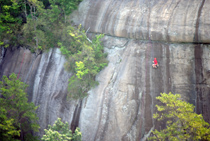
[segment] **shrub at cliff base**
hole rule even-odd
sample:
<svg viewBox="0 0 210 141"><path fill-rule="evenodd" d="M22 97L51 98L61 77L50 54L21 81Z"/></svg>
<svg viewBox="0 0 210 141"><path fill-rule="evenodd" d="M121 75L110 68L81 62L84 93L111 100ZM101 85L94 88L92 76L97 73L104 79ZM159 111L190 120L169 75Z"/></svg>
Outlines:
<svg viewBox="0 0 210 141"><path fill-rule="evenodd" d="M67 122L65 123L62 122L60 118L58 118L53 125L54 126L48 125L48 129L43 130L45 131L45 136L44 134L42 138L40 139L43 141L81 141L82 134L81 133L79 128L76 128L75 133L71 133L73 132L67 127L69 127Z"/></svg>
<svg viewBox="0 0 210 141"><path fill-rule="evenodd" d="M160 100L163 103L160 105L156 105L158 113L154 114L154 116L153 117L159 121L166 121L166 128L160 131L157 130L153 131L151 137L148 139L153 140L159 140L164 141L168 140L173 141L182 141L184 140L189 141L194 140L192 141L205 140L210 140L210 134L209 123L205 122L202 115L199 115L194 112L194 106L182 100L180 95L178 94L173 95L172 93L167 94L162 92L160 97L159 95L156 99Z"/></svg>
<svg viewBox="0 0 210 141"><path fill-rule="evenodd" d="M4 141L6 141L18 139L25 140L25 141L30 140L30 141L37 140L35 139L37 138L32 136L32 132L37 132L39 128L39 126L37 123L38 118L35 113L35 110L39 107L37 107L32 103L28 103L28 101L27 96L25 91L27 87L26 83L21 82L13 72L9 77L3 76L2 81L0 81L0 139Z"/></svg>

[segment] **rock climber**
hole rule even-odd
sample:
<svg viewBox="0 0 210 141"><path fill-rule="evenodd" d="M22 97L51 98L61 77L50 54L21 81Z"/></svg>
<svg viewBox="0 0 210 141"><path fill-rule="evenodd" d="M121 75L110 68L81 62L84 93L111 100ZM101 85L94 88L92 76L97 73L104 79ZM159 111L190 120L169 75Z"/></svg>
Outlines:
<svg viewBox="0 0 210 141"><path fill-rule="evenodd" d="M152 65L153 68L157 68L159 66L156 58L155 57Z"/></svg>

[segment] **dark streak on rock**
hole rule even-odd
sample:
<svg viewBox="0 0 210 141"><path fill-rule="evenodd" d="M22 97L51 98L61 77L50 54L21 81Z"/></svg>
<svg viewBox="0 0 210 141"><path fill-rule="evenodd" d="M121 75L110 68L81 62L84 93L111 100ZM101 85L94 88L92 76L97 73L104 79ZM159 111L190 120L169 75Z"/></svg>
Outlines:
<svg viewBox="0 0 210 141"><path fill-rule="evenodd" d="M95 11L100 11L99 8L101 6L97 6L100 5L100 0L96 1L98 2L94 1L90 1L90 5L92 6L88 12L87 16L85 20L85 29L88 29L89 27L87 26L91 26L90 27L90 32L95 32L97 27L96 26L96 21L92 20L89 19L93 18L89 16L91 15L95 15L99 14Z"/></svg>
<svg viewBox="0 0 210 141"><path fill-rule="evenodd" d="M194 41L195 43L199 43L200 41L199 37L198 33L199 35L198 29L199 31L199 24L201 12L205 2L205 0L203 0L200 7L199 8L197 16L197 18L195 30Z"/></svg>
<svg viewBox="0 0 210 141"><path fill-rule="evenodd" d="M197 101L196 104L197 102L196 109L197 113L202 113L202 107L199 105L202 105L202 96L203 94L202 87L200 87L200 83L203 79L203 70L202 59L203 51L201 47L201 44L195 44L194 48L195 64L196 86L197 97ZM195 43L199 43L200 40L199 39L198 30L199 32L199 25L200 17L203 6L205 2L205 0L202 0L201 4L198 11L196 25L195 30L194 41Z"/></svg>
<svg viewBox="0 0 210 141"><path fill-rule="evenodd" d="M204 104L202 104L202 99L201 99L203 91L202 92L202 87L199 86L201 85L199 85L203 78L203 72L202 59L201 59L203 52L201 46L202 45L195 45L194 49L195 61L195 68L196 84L196 88L197 98L197 102L196 109L198 113L202 113L201 110L202 112L202 108L199 106Z"/></svg>
<svg viewBox="0 0 210 141"><path fill-rule="evenodd" d="M150 38L150 19L151 9L150 0L148 2L149 7L148 5L149 9L149 12L147 22L147 37L146 37L148 41Z"/></svg>
<svg viewBox="0 0 210 141"><path fill-rule="evenodd" d="M172 92L171 91L171 81L169 80L171 80L170 76L171 78L170 73L170 54L169 45L167 45L166 50L166 81L167 85L166 83L167 87L166 93Z"/></svg>
<svg viewBox="0 0 210 141"><path fill-rule="evenodd" d="M170 37L168 31L171 21L172 18L175 11L175 10L180 2L182 0L178 1L176 5L173 10L172 15L171 13L167 26L168 27L164 30L166 30L166 39L169 43L170 41Z"/></svg>
<svg viewBox="0 0 210 141"><path fill-rule="evenodd" d="M145 124L145 132L148 133L151 128L153 123L152 122L152 118L151 109L152 99L150 93L151 93L150 88L151 87L150 80L150 69L151 67L149 61L150 63L150 58L151 58L149 50L150 51L151 51L151 47L149 45L146 50L146 55L145 53L146 58L145 63L145 71L146 69L145 76L145 84L146 82L145 88L146 90L144 94L145 99L144 103L145 103L144 107L145 106L144 114Z"/></svg>
<svg viewBox="0 0 210 141"><path fill-rule="evenodd" d="M80 116L81 110L82 100L80 100L75 109L73 117L71 124L71 130L74 134L76 128L78 127L79 123Z"/></svg>
<svg viewBox="0 0 210 141"><path fill-rule="evenodd" d="M187 14L185 14L184 19L184 24L186 25L187 18L189 8L190 6L189 7L190 0L187 5L187 9L186 12ZM184 30L183 30L186 36L186 26L185 27L184 25Z"/></svg>
<svg viewBox="0 0 210 141"><path fill-rule="evenodd" d="M114 22L117 22L117 20L113 20L113 23L112 24L110 23L113 27L111 31L110 32L111 35L115 35L115 33L116 29L115 29L118 24ZM118 15L121 13L117 12L116 8L117 9L120 8L121 5L119 4L117 4L117 7L116 7L114 12L116 13L112 15L114 15L113 18L114 19L118 18Z"/></svg>
<svg viewBox="0 0 210 141"><path fill-rule="evenodd" d="M113 2L112 4L108 4L110 5L108 6L104 17L102 21L102 23L103 23L101 27L102 27L102 33L106 33L106 32L108 29L110 23L106 22L106 20L107 22L110 17L113 11L115 11L114 5L115 6L114 4L117 2ZM109 12L110 11L112 12Z"/></svg>
<svg viewBox="0 0 210 141"><path fill-rule="evenodd" d="M107 23L106 21L107 21L109 17L108 18L109 13L108 15L109 12L108 12L110 9L111 4L108 4L108 6L104 5L105 8L107 8L103 11L105 11L103 15L102 13L102 17L101 15L102 19L103 20L99 21L99 23L98 27L96 27L99 32L105 33L105 27L107 26L103 25ZM105 3L102 3L104 2L100 3L100 5Z"/></svg>

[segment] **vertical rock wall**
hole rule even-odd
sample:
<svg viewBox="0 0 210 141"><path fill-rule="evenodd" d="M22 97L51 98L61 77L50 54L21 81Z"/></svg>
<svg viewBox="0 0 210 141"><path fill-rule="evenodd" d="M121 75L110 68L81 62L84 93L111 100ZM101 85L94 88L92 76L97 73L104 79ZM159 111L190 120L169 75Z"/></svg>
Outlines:
<svg viewBox="0 0 210 141"><path fill-rule="evenodd" d="M192 42L209 43L210 39L209 37L210 33L207 29L209 28L210 20L210 12L209 14L210 0L157 0L94 0L84 0L80 5L79 10L73 14L75 15L73 19L76 24L82 24L86 29L90 28L89 32L99 33L103 33L108 35L127 38L131 38L145 40L150 40L148 39L154 40L168 42L183 42L187 43ZM197 42L195 39L195 33L197 36Z"/></svg>
<svg viewBox="0 0 210 141"><path fill-rule="evenodd" d="M145 140L153 128L160 129L165 125L152 120L152 116L156 111L155 106L159 102L154 98L162 92L169 92L181 94L183 98L196 106L196 112L203 114L206 121L210 122L210 112L208 107L210 107L210 46L208 45L210 41L210 31L209 33L210 18L209 14L210 1L204 0L158 0L84 0L80 5L78 11L75 11L71 17L76 24L82 24L87 30L89 27L89 34L100 33L107 34L103 39L105 50L108 54L109 65L102 70L96 78L101 84L89 91L89 96L81 101L66 101L68 78L72 75L64 71L63 65L66 59L60 54L59 49L53 49L47 52L37 56L22 48L15 50L6 50L6 52L1 49L0 64L0 76L4 75L8 75L14 72L20 76L21 80L29 84L27 91L29 95L29 100L40 106L37 112L40 119L39 123L41 127L39 135L43 135L43 130L49 124L51 124L59 117L68 122L72 129L79 125L81 129L84 141L95 141ZM158 69L151 68L152 62L156 56L160 66Z"/></svg>
<svg viewBox="0 0 210 141"><path fill-rule="evenodd" d="M73 19L76 24L81 24L92 33L103 33L107 35L104 39L104 41L110 62L108 67L99 74L97 79L101 82L99 86L90 91L89 97L83 101L83 106L80 118L80 125L82 132L87 134L83 135L83 140L145 140L151 130L155 128L160 129L163 123L158 123L152 119L152 114L156 111L155 106L158 103L155 98L162 92L169 92L181 94L183 98L196 106L196 111L204 115L205 120L209 122L210 118L208 109L210 96L209 95L209 49L210 35L208 31L210 20L209 11L210 1L204 0L199 1L193 0L181 1L183 0L84 0L80 5L79 10L74 13ZM160 67L156 70L151 67L154 56L159 60Z"/></svg>
<svg viewBox="0 0 210 141"><path fill-rule="evenodd" d="M28 96L30 102L34 102L36 106L40 106L37 111L38 118L39 116L40 131L38 135L42 136L44 132L43 130L48 127L48 124L53 124L55 120L59 117L64 121L71 123L73 118L74 112L78 102L76 101L66 101L68 81L71 75L64 70L63 65L65 61L64 57L58 49L53 49L41 55L36 56L28 50L21 48L13 50L7 49L5 56L0 66L0 76L5 75L9 76L13 72L17 74L21 80L29 85L27 89Z"/></svg>
<svg viewBox="0 0 210 141"><path fill-rule="evenodd" d="M163 92L167 93L169 92L181 94L182 98L196 105L196 109L200 108L199 110L204 116L206 121L209 121L209 113L208 109L209 103L209 78L208 74L210 59L210 46L203 44L199 51L202 52L206 51L198 57L197 54L196 45L190 44L173 44L160 42L144 41L106 36L104 39L106 50L109 53L108 58L110 62L108 66L98 75L97 79L100 83L98 87L90 91L89 97L84 100L82 110L80 117L80 126L83 133L83 140L144 140L153 128L160 129L163 127L162 123L158 123L152 119L152 116L156 111L155 105L159 102L154 98ZM158 69L153 69L151 65L155 56L157 58L160 65ZM202 62L202 73L196 66L196 61ZM202 76L199 74L206 75L198 80L197 76Z"/></svg>

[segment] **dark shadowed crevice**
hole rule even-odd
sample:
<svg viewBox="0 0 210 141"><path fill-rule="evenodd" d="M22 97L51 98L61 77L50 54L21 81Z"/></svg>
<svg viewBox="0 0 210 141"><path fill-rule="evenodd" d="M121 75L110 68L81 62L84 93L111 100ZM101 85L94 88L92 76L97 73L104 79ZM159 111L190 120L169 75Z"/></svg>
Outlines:
<svg viewBox="0 0 210 141"><path fill-rule="evenodd" d="M199 34L199 28L200 16L202 11L203 5L204 7L205 0L202 0L201 4L198 11L196 25L195 29L194 42L196 43L200 43Z"/></svg>
<svg viewBox="0 0 210 141"><path fill-rule="evenodd" d="M70 128L73 133L74 133L76 128L78 127L79 123L80 116L81 110L82 100L80 100L75 109L73 117Z"/></svg>
<svg viewBox="0 0 210 141"><path fill-rule="evenodd" d="M202 59L203 51L201 45L202 44L195 44L194 48L194 52L195 60L194 59L195 65L195 69L196 85L197 99L196 103L197 103L196 107L196 111L198 114L202 114L202 100L203 90L202 90L203 88L199 85L203 80L203 68ZM194 41L195 43L199 43L200 42L199 35L199 24L201 12L205 2L205 0L202 0L201 4L198 11L196 25L195 30Z"/></svg>
<svg viewBox="0 0 210 141"><path fill-rule="evenodd" d="M197 106L196 104L196 110L198 114L202 114L202 109L201 105L203 105L202 102L202 94L203 96L202 86L199 84L202 82L203 78L203 72L202 57L201 59L203 52L201 46L202 45L195 45L194 49L195 61L194 59L195 63L195 69L196 85L197 100L196 102Z"/></svg>
<svg viewBox="0 0 210 141"><path fill-rule="evenodd" d="M3 47L0 47L0 66L5 56L7 49ZM0 68L0 70L1 70L1 69ZM1 72L0 71L0 73L1 73Z"/></svg>
<svg viewBox="0 0 210 141"><path fill-rule="evenodd" d="M5 56L7 52L7 49L6 49L2 47L0 49L1 54L0 57L0 77L1 79L4 73L3 70L4 70L3 67L3 63L5 59Z"/></svg>
<svg viewBox="0 0 210 141"><path fill-rule="evenodd" d="M142 131L139 135L138 140L141 140L142 137L146 132L147 134L152 126L151 108L150 103L151 105L152 101L150 94L150 66L149 64L151 56L151 47L148 42L145 51L145 74L144 89L144 93L143 91L141 101L142 117L144 122L143 122L141 131ZM149 0L147 3L149 11L147 19L147 31L148 31L146 36L147 40L150 40L150 22L151 10L152 4L151 6L151 1ZM146 124L149 123L150 123L150 125Z"/></svg>
<svg viewBox="0 0 210 141"><path fill-rule="evenodd" d="M152 101L151 108L151 116L153 116L153 114L157 112L155 105L160 103L159 102L158 100L156 100L157 95L158 96L160 96L160 93L166 92L166 89L168 89L164 86L168 86L166 84L166 79L169 79L166 77L168 77L166 73L167 70L164 68L166 68L165 59L164 60L163 56L166 56L167 51L164 51L168 49L166 49L166 45L164 43L164 47L163 45L156 42L152 44L152 50L153 54L152 57L152 62L156 57L159 65L160 66L156 69L152 68L151 71L152 71L151 74L151 88L150 86L151 92ZM155 120L152 118L153 123L153 127L155 124L155 129L159 130L164 127L166 127L164 122L162 122ZM164 54L162 53L165 52ZM151 127L152 129L152 126Z"/></svg>

